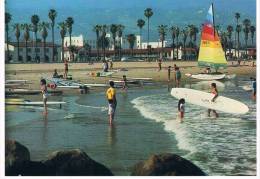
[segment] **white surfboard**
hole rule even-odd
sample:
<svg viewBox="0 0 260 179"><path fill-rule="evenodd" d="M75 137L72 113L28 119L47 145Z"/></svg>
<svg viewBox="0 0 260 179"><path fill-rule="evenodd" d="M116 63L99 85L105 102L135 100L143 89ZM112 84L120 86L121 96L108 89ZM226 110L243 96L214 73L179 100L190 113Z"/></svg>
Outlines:
<svg viewBox="0 0 260 179"><path fill-rule="evenodd" d="M153 79L151 78L129 78L128 76L128 79L135 80L140 80L147 81L151 81Z"/></svg>
<svg viewBox="0 0 260 179"><path fill-rule="evenodd" d="M84 84L85 86L90 87L108 87L110 85L104 84L98 84L92 83L94 84Z"/></svg>
<svg viewBox="0 0 260 179"><path fill-rule="evenodd" d="M226 75L225 78L228 79L234 79L236 76L236 74L232 74L230 75Z"/></svg>
<svg viewBox="0 0 260 179"><path fill-rule="evenodd" d="M248 91L252 91L253 89L252 85L244 85L243 87L242 85L243 90Z"/></svg>
<svg viewBox="0 0 260 179"><path fill-rule="evenodd" d="M6 83L24 83L28 82L28 80L6 80Z"/></svg>
<svg viewBox="0 0 260 179"><path fill-rule="evenodd" d="M216 74L192 74L186 73L185 75L192 78L196 79L205 80L217 80L225 78L226 75L224 74L214 75Z"/></svg>
<svg viewBox="0 0 260 179"><path fill-rule="evenodd" d="M25 101L27 100L23 101L16 100L18 101L12 100L6 100L5 104L8 105L27 105L32 106L43 105L43 101ZM66 102L54 101L47 101L47 105L59 105L66 104Z"/></svg>
<svg viewBox="0 0 260 179"><path fill-rule="evenodd" d="M218 96L215 100L215 102L211 101L214 96L213 94L196 90L184 88L172 88L171 93L172 96L178 99L184 98L187 103L189 103L203 107L210 109L221 111L226 113L237 114L244 114L248 112L249 110L248 106L241 102L237 101L233 99L222 96Z"/></svg>

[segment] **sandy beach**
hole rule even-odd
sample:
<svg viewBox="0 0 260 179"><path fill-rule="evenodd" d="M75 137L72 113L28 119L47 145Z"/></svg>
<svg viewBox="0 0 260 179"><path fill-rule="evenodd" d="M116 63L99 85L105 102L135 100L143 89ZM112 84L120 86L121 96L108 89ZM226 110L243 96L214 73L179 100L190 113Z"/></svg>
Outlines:
<svg viewBox="0 0 260 179"><path fill-rule="evenodd" d="M112 78L117 79L122 78L122 75L126 75L130 78L142 78L146 77L152 78L156 82L167 82L167 67L175 64L180 67L182 74L182 79L188 78L183 74L188 73L196 74L203 71L203 69L197 66L197 61L173 61L175 62L170 61L168 62L162 62L162 70L158 72L158 66L157 62L114 62L113 69L115 70L124 68L128 71L122 71L116 72L110 77L94 77L88 74L94 72L102 71L102 63L95 63L91 65L87 63L69 63L69 74L73 75L73 80L79 81L85 83L108 83L108 80ZM30 81L30 89L39 89L39 80L42 76L46 76L51 77L55 68L59 74L63 74L64 70L64 63L52 63L50 64L6 64L5 69L6 79L25 79ZM232 67L232 62L229 62L229 66L225 69L218 71L227 74L235 74L238 76L256 76L256 67L251 66L252 62L241 62L241 65L239 66ZM234 64L238 64L235 61Z"/></svg>

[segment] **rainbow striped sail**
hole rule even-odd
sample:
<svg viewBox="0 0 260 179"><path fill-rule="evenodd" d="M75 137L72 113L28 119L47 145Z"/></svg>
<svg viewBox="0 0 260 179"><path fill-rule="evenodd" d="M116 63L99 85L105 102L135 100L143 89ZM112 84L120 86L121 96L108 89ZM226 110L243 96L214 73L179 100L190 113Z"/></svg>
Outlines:
<svg viewBox="0 0 260 179"><path fill-rule="evenodd" d="M212 4L209 9L205 23L203 25L201 37L201 41L199 54L198 61L198 65L202 67L210 67L216 69L216 70L221 67L226 68L227 64L226 58L223 49L217 32L214 27L214 21L213 4Z"/></svg>

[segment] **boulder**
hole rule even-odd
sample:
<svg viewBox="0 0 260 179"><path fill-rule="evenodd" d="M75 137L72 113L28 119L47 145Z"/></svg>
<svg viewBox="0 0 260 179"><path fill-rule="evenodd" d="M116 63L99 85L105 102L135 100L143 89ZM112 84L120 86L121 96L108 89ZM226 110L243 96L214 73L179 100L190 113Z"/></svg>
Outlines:
<svg viewBox="0 0 260 179"><path fill-rule="evenodd" d="M24 146L16 141L12 140L6 140L5 143L5 165L6 169L13 166L14 165L18 165L16 164L23 163L25 161L29 161L30 159L30 154L28 149Z"/></svg>
<svg viewBox="0 0 260 179"><path fill-rule="evenodd" d="M45 166L46 166L51 170L56 172L55 175L60 176L111 176L113 175L111 171L108 168L101 164L93 160L84 152L78 149L73 149L75 150L62 151L58 151L51 153L46 161L44 161Z"/></svg>
<svg viewBox="0 0 260 179"><path fill-rule="evenodd" d="M148 160L137 163L133 168L133 170L131 174L133 176L205 176L205 173L198 167L189 161L175 154L171 154L165 153L167 154L152 155Z"/></svg>

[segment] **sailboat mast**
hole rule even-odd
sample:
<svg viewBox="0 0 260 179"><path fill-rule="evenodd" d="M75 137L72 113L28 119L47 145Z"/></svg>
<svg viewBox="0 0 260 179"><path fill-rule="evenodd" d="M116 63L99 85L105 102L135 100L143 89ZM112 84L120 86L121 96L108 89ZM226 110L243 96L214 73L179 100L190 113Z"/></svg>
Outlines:
<svg viewBox="0 0 260 179"><path fill-rule="evenodd" d="M213 25L214 33L213 31L214 34L214 38L215 36L215 24L214 11L214 7L212 2L212 9L213 21Z"/></svg>

